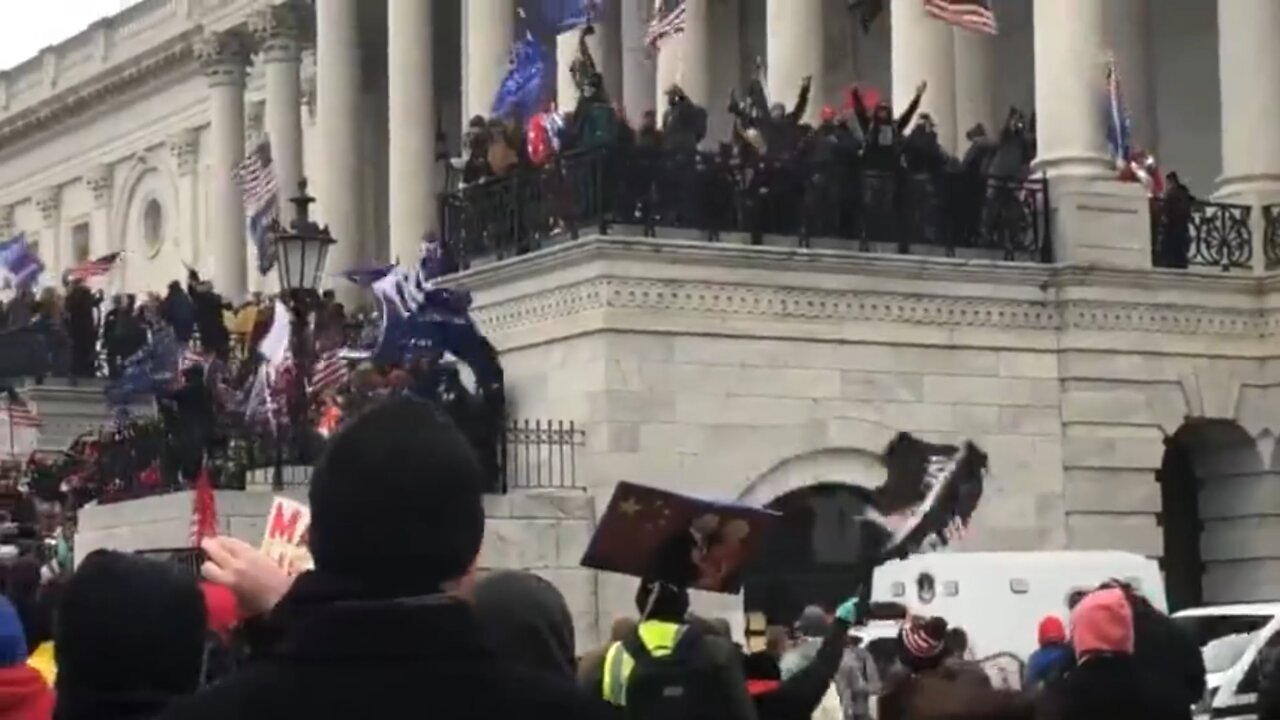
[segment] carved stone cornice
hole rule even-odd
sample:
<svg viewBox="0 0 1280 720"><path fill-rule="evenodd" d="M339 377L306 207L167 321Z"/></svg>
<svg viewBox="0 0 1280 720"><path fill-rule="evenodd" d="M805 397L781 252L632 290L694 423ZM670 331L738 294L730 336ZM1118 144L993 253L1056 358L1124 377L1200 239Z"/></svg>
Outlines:
<svg viewBox="0 0 1280 720"><path fill-rule="evenodd" d="M95 208L104 208L110 203L113 180L112 169L106 165L99 165L86 172L84 179L86 188L91 192Z"/></svg>
<svg viewBox="0 0 1280 720"><path fill-rule="evenodd" d="M33 201L39 211L44 226L50 226L57 222L61 203L61 189L55 185L36 192L33 196Z"/></svg>
<svg viewBox="0 0 1280 720"><path fill-rule="evenodd" d="M176 170L180 176L187 176L194 172L198 166L199 134L195 128L189 128L178 132L169 138L167 142L169 152Z"/></svg>
<svg viewBox="0 0 1280 720"><path fill-rule="evenodd" d="M478 293L475 314L487 332L510 332L578 316L616 312L620 318L702 318L713 326L757 320L776 327L778 321L829 322L836 326L869 323L1041 333L1042 338L1078 331L1250 341L1280 335L1280 297L1271 309L1257 301L1263 278L1251 275L1225 281L1219 274L1174 276L1162 271L960 262L913 257L906 258L739 247L621 238L592 238L495 265L478 268L451 280ZM1091 295L1074 297L1066 289L1091 287ZM530 288L513 298L509 287ZM1153 275L1150 294L1142 278Z"/></svg>
<svg viewBox="0 0 1280 720"><path fill-rule="evenodd" d="M264 62L299 62L303 45L312 37L314 30L314 11L311 6L298 0L288 0L284 3L260 9L251 15L248 22L249 29L259 43L259 48Z"/></svg>
<svg viewBox="0 0 1280 720"><path fill-rule="evenodd" d="M84 117L90 108L111 98L125 93L159 78L189 62L193 56L192 37L188 34L160 44L111 72L98 75L88 81L65 89L54 96L16 113L0 122L0 149L14 144L35 134L46 132L65 121Z"/></svg>
<svg viewBox="0 0 1280 720"><path fill-rule="evenodd" d="M15 225L15 215L13 205L4 204L0 206L0 239L6 240L12 237Z"/></svg>
<svg viewBox="0 0 1280 720"><path fill-rule="evenodd" d="M228 84L243 84L246 67L250 58L251 45L247 36L236 29L222 32L208 33L200 37L194 44L194 53L212 86Z"/></svg>

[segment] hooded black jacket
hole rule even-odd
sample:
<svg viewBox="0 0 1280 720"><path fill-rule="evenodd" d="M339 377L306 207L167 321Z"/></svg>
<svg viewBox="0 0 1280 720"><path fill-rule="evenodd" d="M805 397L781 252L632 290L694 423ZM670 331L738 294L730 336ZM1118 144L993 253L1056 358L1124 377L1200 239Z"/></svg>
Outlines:
<svg viewBox="0 0 1280 720"><path fill-rule="evenodd" d="M457 599L441 595L385 601L346 601L333 599L324 577L313 572L301 575L273 613L285 635L274 651L162 716L174 720L259 720L323 720L327 719L423 717L459 720L526 717L572 720L597 717L604 709L571 686L551 682L501 658L488 647L472 607Z"/></svg>

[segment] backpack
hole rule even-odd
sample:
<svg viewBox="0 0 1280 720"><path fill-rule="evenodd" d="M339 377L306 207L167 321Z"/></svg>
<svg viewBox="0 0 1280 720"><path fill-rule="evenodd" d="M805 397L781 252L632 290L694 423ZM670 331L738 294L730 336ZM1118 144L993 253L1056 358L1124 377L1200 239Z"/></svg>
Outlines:
<svg viewBox="0 0 1280 720"><path fill-rule="evenodd" d="M693 626L687 626L668 655L655 657L651 654L637 632L633 631L620 642L635 663L626 683L626 717L630 720L710 720L723 717L725 702L714 665L703 649L703 636Z"/></svg>

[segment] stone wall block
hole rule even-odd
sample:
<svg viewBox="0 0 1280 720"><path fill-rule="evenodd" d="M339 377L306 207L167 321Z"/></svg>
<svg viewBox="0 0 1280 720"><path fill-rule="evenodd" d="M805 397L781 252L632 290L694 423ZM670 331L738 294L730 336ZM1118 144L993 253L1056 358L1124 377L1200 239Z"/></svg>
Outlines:
<svg viewBox="0 0 1280 720"><path fill-rule="evenodd" d="M1072 513L1067 516L1067 531L1069 548L1075 550L1122 550L1158 558L1163 552L1163 538L1154 514L1090 513Z"/></svg>
<svg viewBox="0 0 1280 720"><path fill-rule="evenodd" d="M510 516L515 519L564 520L594 521L594 503L590 495L582 491L572 490L522 490L513 492L507 495L510 500Z"/></svg>

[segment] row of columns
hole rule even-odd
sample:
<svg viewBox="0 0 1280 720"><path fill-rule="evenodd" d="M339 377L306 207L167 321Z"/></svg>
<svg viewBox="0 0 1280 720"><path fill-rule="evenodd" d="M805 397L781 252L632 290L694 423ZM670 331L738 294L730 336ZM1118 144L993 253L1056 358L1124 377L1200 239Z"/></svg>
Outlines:
<svg viewBox="0 0 1280 720"><path fill-rule="evenodd" d="M1148 0L1034 0L1034 50L1039 153L1036 166L1052 176L1091 178L1112 177L1096 105L1107 54L1114 53L1125 86L1138 144L1154 149L1158 138L1148 59ZM391 260L414 257L421 234L437 226L432 4L388 0L389 218ZM360 257L361 79L359 0L316 0L315 5L319 145L325 162L316 184L322 218L341 241L331 250L331 268L354 266L367 258ZM930 86L920 109L933 115L944 143L957 152L965 147L964 131L979 121L996 133L1004 118L994 102L997 62L993 38L954 28L925 15L922 3L891 2L893 100L900 110L922 80ZM714 0L688 0L686 33L666 41L655 59L643 45L649 0L616 0L601 19L591 45L610 93L634 111L664 106L663 92L677 82L694 101L713 110L722 106L728 88L717 80L718 34L737 33ZM1238 67L1280 67L1280 54L1266 30L1280 25L1280 0L1236 0L1218 3L1221 67L1233 69L1222 74L1223 195L1230 196L1280 187L1280 138L1256 131L1259 119L1280 116L1280 88L1267 72L1238 72ZM249 44L244 36L226 33L208 38L199 49L210 84L212 106L210 228L214 273L231 295L245 290L248 267L241 200L231 174L244 155L244 80ZM292 189L302 173L299 61L305 13L290 2L264 11L250 24L261 46L267 81L267 123L282 188ZM806 76L814 76L814 89L826 87L823 46L826 0L766 0L769 95L787 100ZM463 116L487 115L517 31L516 0L470 0L463 5ZM561 66L577 52L577 31L561 38ZM814 121L822 103L814 102L807 120ZM292 210L286 201L280 210L287 221Z"/></svg>

